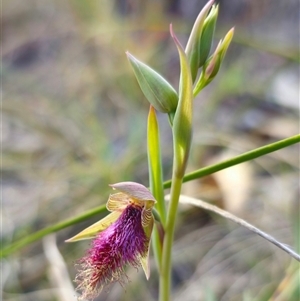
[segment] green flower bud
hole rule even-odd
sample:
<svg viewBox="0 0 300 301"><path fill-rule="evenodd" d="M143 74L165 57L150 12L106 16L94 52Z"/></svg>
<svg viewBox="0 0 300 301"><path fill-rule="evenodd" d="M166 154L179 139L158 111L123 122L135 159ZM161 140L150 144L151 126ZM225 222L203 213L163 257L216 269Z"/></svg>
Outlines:
<svg viewBox="0 0 300 301"><path fill-rule="evenodd" d="M200 63L200 57L201 51L200 53L201 45L201 38L203 31L204 23L208 13L210 9L214 2L214 0L210 0L204 7L199 14L195 22L188 41L186 47L185 52L187 56L191 70L192 80L194 82L197 76ZM210 36L209 35L208 33L211 26L208 26L207 30L208 30L206 35ZM206 48L208 48L208 44L206 41ZM207 38L204 40L207 41Z"/></svg>
<svg viewBox="0 0 300 301"><path fill-rule="evenodd" d="M203 29L199 43L199 51L200 49L198 68L202 67L206 61L210 52L214 34L215 30L216 23L218 15L218 4L217 6L213 5L203 25Z"/></svg>
<svg viewBox="0 0 300 301"><path fill-rule="evenodd" d="M221 64L222 63L227 50L231 42L234 32L234 28L232 28L226 35L223 40L220 41L215 51L211 57L206 61L204 65L198 81L193 91L194 97L207 85L212 81L217 74L220 68Z"/></svg>
<svg viewBox="0 0 300 301"><path fill-rule="evenodd" d="M138 60L132 55L128 52L126 53L133 69L138 82L142 91L147 99L154 108L158 111L165 113L170 113L175 111L178 103L178 97L177 93L170 83L159 74L151 68L145 64Z"/></svg>

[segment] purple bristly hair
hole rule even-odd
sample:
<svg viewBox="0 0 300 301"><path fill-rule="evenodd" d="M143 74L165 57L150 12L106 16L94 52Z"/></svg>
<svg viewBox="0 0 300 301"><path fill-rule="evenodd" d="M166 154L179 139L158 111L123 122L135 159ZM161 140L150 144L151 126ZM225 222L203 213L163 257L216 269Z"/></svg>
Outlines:
<svg viewBox="0 0 300 301"><path fill-rule="evenodd" d="M101 291L103 287L113 282L118 282L122 285L128 280L124 270L126 265L130 265L134 267L139 267L140 263L139 259L145 256L148 249L149 240L146 236L141 221L142 208L133 204L129 204L124 210L118 219L106 229L102 232L92 241L92 245L83 258L79 262L80 267L74 282L78 283L77 290L81 291L81 297L78 299L94 299Z"/></svg>

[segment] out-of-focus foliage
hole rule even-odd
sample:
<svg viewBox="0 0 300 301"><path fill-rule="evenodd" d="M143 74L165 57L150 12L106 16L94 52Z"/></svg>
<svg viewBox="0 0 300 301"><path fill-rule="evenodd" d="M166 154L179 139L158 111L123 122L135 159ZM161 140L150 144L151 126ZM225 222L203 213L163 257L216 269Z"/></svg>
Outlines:
<svg viewBox="0 0 300 301"><path fill-rule="evenodd" d="M34 1L4 0L2 20L2 193L2 242L6 243L51 224L106 202L110 191L108 184L127 180L136 181L148 186L146 132L148 104L137 84L125 54L127 50L151 66L177 87L179 79L179 63L176 49L169 36L169 23L172 23L181 42L185 44L195 18L206 1L110 1ZM235 36L218 75L212 84L200 93L194 103L194 129L193 146L188 169L192 170L281 138L299 133L299 78L297 58L298 48L298 1L251 1L225 0L220 2L216 35L218 39L235 25ZM296 264L286 255L261 239L234 225L197 209L181 207L179 218L182 223L177 232L174 250L174 296L180 300L267 300L273 296L275 300L296 300L297 294ZM299 146L294 146L207 178L184 185L185 194L207 200L224 207L270 233L281 241L300 249L297 232L299 216L295 213L299 207ZM76 300L71 281L74 277L73 262L86 250L86 242L67 245L64 240L97 220L57 233L56 241L51 237L24 249L3 261L3 301L21 300L62 301ZM96 300L138 300L142 291L143 300L157 300L157 278L154 265L149 283L134 270L129 271L131 282L125 293L119 285L113 286L109 294L104 293ZM158 113L163 151L164 176L170 177L172 141L167 118Z"/></svg>

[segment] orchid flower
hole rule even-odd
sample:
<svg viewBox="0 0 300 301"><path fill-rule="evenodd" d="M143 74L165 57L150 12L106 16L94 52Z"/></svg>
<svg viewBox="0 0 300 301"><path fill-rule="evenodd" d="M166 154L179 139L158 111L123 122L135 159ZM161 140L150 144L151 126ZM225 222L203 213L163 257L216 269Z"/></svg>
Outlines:
<svg viewBox="0 0 300 301"><path fill-rule="evenodd" d="M106 207L111 213L101 220L84 230L67 241L72 242L84 239L93 238L90 249L86 252L85 256L78 261L79 270L75 280L77 284L77 291L81 291L81 295L78 300L89 299L93 299L102 291L103 287L117 281L122 285L129 280L125 272L125 267L130 265L136 268L142 266L147 279L150 277L149 263L148 265L150 240L154 222L154 218L152 213L152 209L156 201L148 189L144 186L140 184L132 182L122 182L109 186L119 191L109 197Z"/></svg>

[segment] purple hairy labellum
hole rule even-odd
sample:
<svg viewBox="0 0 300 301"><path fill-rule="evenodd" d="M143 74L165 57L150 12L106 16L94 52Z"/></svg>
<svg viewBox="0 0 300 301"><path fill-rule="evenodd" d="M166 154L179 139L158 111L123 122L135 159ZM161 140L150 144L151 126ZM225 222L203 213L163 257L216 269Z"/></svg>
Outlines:
<svg viewBox="0 0 300 301"><path fill-rule="evenodd" d="M130 265L136 268L142 266L145 272L147 279L149 278L149 270L148 263L150 239L154 221L152 213L152 208L156 201L147 188L142 185L131 182L123 182L117 184L111 185L114 189L118 189L120 192L111 195L107 203L107 209L113 212L100 221L84 230L72 238L68 240L69 242L94 237L90 248L85 255L78 263L78 273L75 279L77 285L77 290L82 293L78 300L89 299L93 300L101 291L106 286L117 281L123 286L128 280L124 267Z"/></svg>

